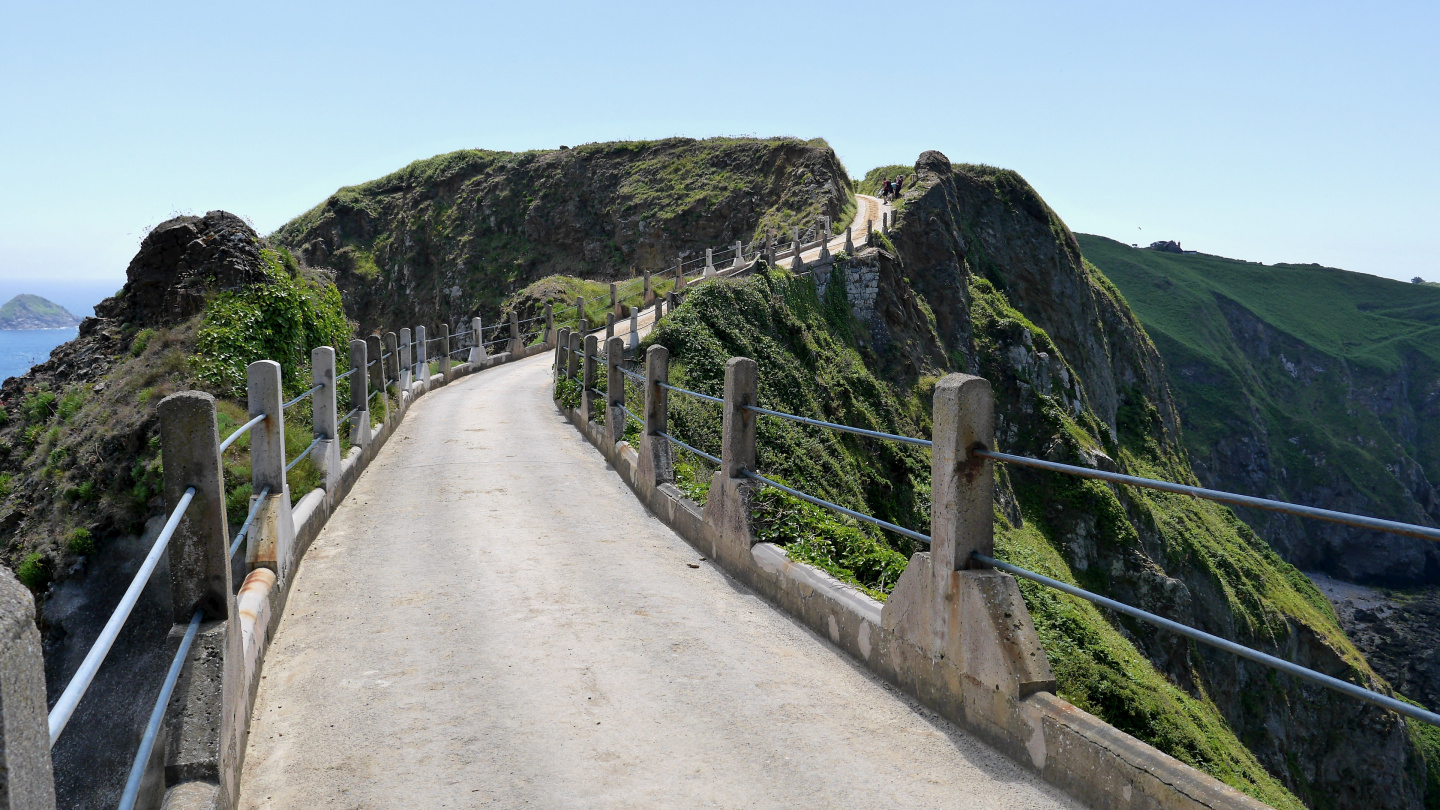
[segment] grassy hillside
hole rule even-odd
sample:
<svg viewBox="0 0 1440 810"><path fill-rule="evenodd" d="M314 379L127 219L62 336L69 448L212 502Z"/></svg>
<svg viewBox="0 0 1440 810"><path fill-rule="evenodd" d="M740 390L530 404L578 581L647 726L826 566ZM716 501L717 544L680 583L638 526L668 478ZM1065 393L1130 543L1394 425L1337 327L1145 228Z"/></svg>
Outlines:
<svg viewBox="0 0 1440 810"><path fill-rule="evenodd" d="M776 271L753 279L707 283L698 289L646 341L667 346L672 355L672 382L716 395L722 390L724 360L740 354L758 360L761 405L827 420L910 435L929 436L929 396L937 377L928 375L907 389L887 381L874 369L879 359L863 345L840 285L830 284L823 300L811 280ZM1128 640L1142 628L1117 627L1089 603L1027 585L1022 587L1066 698L1138 737L1278 807L1298 808L1303 805L1260 765L1212 702L1176 687ZM900 524L926 530L929 522L929 460L927 450L764 418L758 425L757 462L763 472L804 490ZM1262 546L1245 540L1227 511L1209 504L1159 497L1125 505L1143 510L1170 539L1173 554L1205 560L1230 595L1226 611L1261 633L1284 632L1285 622L1299 622L1328 636L1337 649L1348 648L1324 600L1306 580ZM913 543L766 488L758 494L753 519L759 538L785 545L792 556L817 565L883 599L905 567ZM1016 487L1024 518L1011 522L997 504L997 548L1000 556L1066 580L1113 593L1109 577L1098 565L1087 572L1073 570L1060 550L1063 540L1048 520L1040 487ZM1111 522L1099 528L1116 544L1106 555L1132 554L1140 542L1116 497L1104 486L1081 483L1066 495ZM678 396L670 402L673 431L711 453L719 448L720 424L715 406ZM978 327L994 335L1025 321L983 280L975 290ZM694 458L682 453L681 486L703 501L706 469ZM1051 410L1057 432L1100 442L1057 409ZM1153 447L1126 451L1125 460L1139 465L1153 459ZM1365 666L1351 650L1353 665Z"/></svg>
<svg viewBox="0 0 1440 810"><path fill-rule="evenodd" d="M341 189L323 203L280 228L273 237L293 250L305 265L334 268L348 311L365 329L376 323L456 321L478 315L490 322L510 295L547 276L561 275L606 282L672 266L680 255L692 258L708 247L809 226L822 214L839 219L854 208L851 184L836 156L823 140L731 138L693 139L675 138L656 141L626 141L520 153L468 149L421 160L377 180Z"/></svg>
<svg viewBox="0 0 1440 810"><path fill-rule="evenodd" d="M1133 248L1104 237L1080 235L1082 252L1114 282L1137 313L1163 356L1185 427L1185 442L1202 480L1245 492L1431 525L1440 520L1440 502L1430 482L1440 479L1440 431L1435 425L1440 372L1440 288L1399 282L1315 265L1264 265L1199 254L1176 254ZM1394 584L1440 581L1440 558L1430 544L1247 513L1256 528L1291 560L1349 579Z"/></svg>

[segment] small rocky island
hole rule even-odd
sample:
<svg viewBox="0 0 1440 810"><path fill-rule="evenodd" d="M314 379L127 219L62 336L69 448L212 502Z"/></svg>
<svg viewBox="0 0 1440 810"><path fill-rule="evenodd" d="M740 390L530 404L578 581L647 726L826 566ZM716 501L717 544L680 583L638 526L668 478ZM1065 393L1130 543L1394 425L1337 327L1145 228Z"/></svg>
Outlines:
<svg viewBox="0 0 1440 810"><path fill-rule="evenodd" d="M75 327L82 320L61 306L42 297L28 294L22 294L14 297L0 308L0 330L30 330Z"/></svg>

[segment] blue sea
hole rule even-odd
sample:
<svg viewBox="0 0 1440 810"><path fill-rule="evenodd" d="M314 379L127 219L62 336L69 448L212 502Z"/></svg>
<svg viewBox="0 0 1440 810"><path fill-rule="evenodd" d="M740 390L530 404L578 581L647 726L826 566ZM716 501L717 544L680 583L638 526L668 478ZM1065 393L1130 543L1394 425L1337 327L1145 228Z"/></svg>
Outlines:
<svg viewBox="0 0 1440 810"><path fill-rule="evenodd" d="M48 359L52 349L75 338L78 332L76 328L31 330L0 330L0 380L23 374L32 366Z"/></svg>

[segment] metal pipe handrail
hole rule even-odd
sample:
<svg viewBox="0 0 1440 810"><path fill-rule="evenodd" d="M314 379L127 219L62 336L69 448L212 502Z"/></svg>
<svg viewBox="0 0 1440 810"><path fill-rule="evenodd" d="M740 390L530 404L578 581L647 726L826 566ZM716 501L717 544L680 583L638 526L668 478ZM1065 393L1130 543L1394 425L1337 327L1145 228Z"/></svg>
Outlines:
<svg viewBox="0 0 1440 810"><path fill-rule="evenodd" d="M721 459L698 449L686 443L663 431L658 431L657 435L665 438L671 442L685 449L710 461L718 466L723 463Z"/></svg>
<svg viewBox="0 0 1440 810"><path fill-rule="evenodd" d="M646 377L643 375L627 369L622 366L617 366L617 369L624 375L642 383L646 382Z"/></svg>
<svg viewBox="0 0 1440 810"><path fill-rule="evenodd" d="M348 422L350 418L361 412L362 409L358 408L353 409L343 417L341 418L340 422Z"/></svg>
<svg viewBox="0 0 1440 810"><path fill-rule="evenodd" d="M343 379L352 375L359 370L357 367L353 367L348 371L339 375L337 375L336 380L337 382L342 379Z"/></svg>
<svg viewBox="0 0 1440 810"><path fill-rule="evenodd" d="M366 368L373 366L379 362L379 358L369 361L366 365Z"/></svg>
<svg viewBox="0 0 1440 810"><path fill-rule="evenodd" d="M752 479L781 490L801 499L891 531L911 538L929 545L932 542L930 536L902 527L799 491L773 481L750 471L742 467L739 472L741 476Z"/></svg>
<svg viewBox="0 0 1440 810"><path fill-rule="evenodd" d="M155 568L196 493L195 487L189 487L182 495L122 598L47 717L50 744L52 748L67 724L94 678Z"/></svg>
<svg viewBox="0 0 1440 810"><path fill-rule="evenodd" d="M979 457L1090 478L1195 497L1238 506L1244 506L1332 522L1359 528L1370 529L1419 538L1440 541L1440 529L1431 528L1255 497L1088 468L980 449L971 452Z"/></svg>
<svg viewBox="0 0 1440 810"><path fill-rule="evenodd" d="M289 401L282 404L282 410L290 407L298 403L315 392L325 387L324 382L316 385Z"/></svg>
<svg viewBox="0 0 1440 810"><path fill-rule="evenodd" d="M240 547L250 528L252 523L265 499L269 496L270 489L267 485L262 490L251 507L247 516L231 545L227 555L232 558Z"/></svg>
<svg viewBox="0 0 1440 810"><path fill-rule="evenodd" d="M520 324L528 323L543 319L545 317L543 314L528 319L522 320L517 320L517 325Z"/></svg>
<svg viewBox="0 0 1440 810"><path fill-rule="evenodd" d="M994 568L1035 582L1157 626L1199 642L1286 673L1321 685L1432 725L1440 726L1440 715L1334 677L1323 674L1191 627L1002 561L974 552L971 558Z"/></svg>
<svg viewBox="0 0 1440 810"><path fill-rule="evenodd" d="M267 414L262 413L238 428L224 440L219 445L218 452L222 453L242 435L268 417Z"/></svg>
<svg viewBox="0 0 1440 810"><path fill-rule="evenodd" d="M367 403L377 395L381 393L381 389L377 388L371 392L367 398Z"/></svg>
<svg viewBox="0 0 1440 810"><path fill-rule="evenodd" d="M384 352L379 359L383 361L383 360L387 359L392 356L393 353L389 352Z"/></svg>
<svg viewBox="0 0 1440 810"><path fill-rule="evenodd" d="M627 417L627 418L632 419L638 423L643 429L644 425L644 421L630 411L622 404L618 402L613 403L613 405L623 411Z"/></svg>
<svg viewBox="0 0 1440 810"><path fill-rule="evenodd" d="M672 385L669 383L658 382L655 384L668 391L676 391L682 394L689 394L690 396L705 400L707 402L714 402L724 406L725 401L719 397L713 397L708 394L703 394L698 391L692 391L688 388L682 388L677 385Z"/></svg>
<svg viewBox="0 0 1440 810"><path fill-rule="evenodd" d="M118 806L119 810L132 810L135 806L149 759L158 735L164 714L204 615L203 609L196 608L163 682L134 759Z"/></svg>
<svg viewBox="0 0 1440 810"><path fill-rule="evenodd" d="M753 406L742 406L746 409L759 413L805 424L833 429L869 437L895 441L922 446L932 446L932 442L928 440L852 427L823 421Z"/></svg>
<svg viewBox="0 0 1440 810"><path fill-rule="evenodd" d="M292 461L285 466L285 472L287 473L305 459L309 454L324 438L320 436L316 436L310 445Z"/></svg>

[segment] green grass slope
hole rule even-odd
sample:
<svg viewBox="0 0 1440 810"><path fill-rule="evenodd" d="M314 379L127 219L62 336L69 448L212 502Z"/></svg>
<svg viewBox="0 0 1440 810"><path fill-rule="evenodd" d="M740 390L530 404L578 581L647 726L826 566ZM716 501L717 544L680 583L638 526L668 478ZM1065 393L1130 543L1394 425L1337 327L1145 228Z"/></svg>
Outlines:
<svg viewBox="0 0 1440 810"><path fill-rule="evenodd" d="M1168 381L1182 414L1185 442L1199 475L1209 483L1250 493L1433 525L1440 513L1431 481L1440 480L1440 431L1433 428L1440 373L1440 289L1312 265L1263 265L1201 254L1175 254L1136 248L1099 236L1078 235L1084 255L1120 288L1166 361ZM1440 578L1436 557L1423 544L1246 514L1259 531L1292 560L1350 579L1402 585Z"/></svg>
<svg viewBox="0 0 1440 810"><path fill-rule="evenodd" d="M690 293L682 306L663 320L645 343L665 345L672 355L671 382L707 393L721 393L724 361L739 354L757 359L761 405L836 422L903 434L928 436L934 376L922 377L908 388L887 380L877 370L878 358L857 338L861 329L836 283L820 298L811 280L775 271L744 280L708 282ZM1364 666L1336 627L1327 603L1302 576L1277 558L1220 506L1164 496L1121 502L1103 485L1079 481L1062 492L1019 482L1013 486L1025 519L1012 521L997 507L997 551L1002 557L1062 579L1109 592L1105 566L1077 572L1067 562L1046 499L1063 499L1100 517L1097 533L1110 545L1105 554L1134 554L1141 541L1130 521L1137 512L1164 537L1176 564L1205 568L1223 593L1219 608L1254 634L1284 636L1291 623L1310 627L1362 671ZM1117 625L1088 603L1025 584L1023 590L1059 680L1061 695L1118 727L1278 808L1305 806L1260 764L1211 700L1176 686L1129 640L1144 628ZM808 492L908 527L927 530L930 493L928 450L764 418L758 423L757 462L762 472ZM752 518L759 539L783 544L793 557L810 562L882 599L905 567L913 542L804 503L768 488L759 491ZM1016 329L1032 329L1038 343L1048 339L1005 303L1003 296L981 280L971 291L983 355L996 363ZM719 450L720 414L712 404L676 396L669 404L672 432L704 450ZM1060 408L1047 407L1048 428L1072 442L1099 447L1093 419L1081 426ZM706 466L682 452L681 487L697 499L704 499ZM1117 453L1137 468L1157 464L1155 450L1142 442Z"/></svg>

